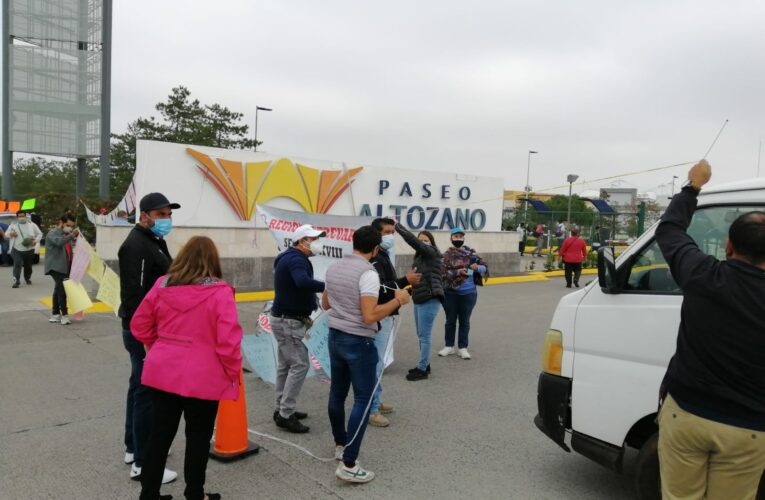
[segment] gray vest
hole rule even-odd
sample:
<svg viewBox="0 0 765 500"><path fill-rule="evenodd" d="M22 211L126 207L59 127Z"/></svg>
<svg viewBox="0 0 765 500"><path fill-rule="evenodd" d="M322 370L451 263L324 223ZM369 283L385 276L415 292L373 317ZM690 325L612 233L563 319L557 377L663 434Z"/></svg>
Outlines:
<svg viewBox="0 0 765 500"><path fill-rule="evenodd" d="M363 321L360 306L360 297L359 282L363 272L370 271L376 272L373 266L362 257L355 254L345 256L327 269L325 282L331 308L328 313L330 327L343 332L368 337L374 337L377 332L377 324L368 324Z"/></svg>

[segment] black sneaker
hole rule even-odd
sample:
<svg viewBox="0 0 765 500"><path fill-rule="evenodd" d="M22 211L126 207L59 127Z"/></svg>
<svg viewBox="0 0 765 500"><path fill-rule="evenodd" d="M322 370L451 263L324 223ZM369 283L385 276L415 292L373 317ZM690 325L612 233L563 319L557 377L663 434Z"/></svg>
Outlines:
<svg viewBox="0 0 765 500"><path fill-rule="evenodd" d="M298 420L302 420L308 417L307 413L296 411L295 410L294 414ZM275 410L273 414L273 419L276 423L277 418L279 415L279 410Z"/></svg>
<svg viewBox="0 0 765 500"><path fill-rule="evenodd" d="M408 373L413 373L420 370L416 367L414 368L409 370ZM426 371L429 375L431 372L431 365L429 364L426 369Z"/></svg>
<svg viewBox="0 0 765 500"><path fill-rule="evenodd" d="M294 414L286 419L277 414L276 423L277 427L284 429L292 433L305 433L309 432L310 428L302 424Z"/></svg>
<svg viewBox="0 0 765 500"><path fill-rule="evenodd" d="M20 285L19 281L14 281L14 284L13 282L12 288L19 288L20 286Z"/></svg>
<svg viewBox="0 0 765 500"><path fill-rule="evenodd" d="M427 379L429 375L427 371L420 370L419 368L415 368L414 371L410 372L406 377L407 380L411 381L415 381Z"/></svg>
<svg viewBox="0 0 765 500"><path fill-rule="evenodd" d="M25 280L27 285L32 285L32 283L31 279L27 279Z"/></svg>

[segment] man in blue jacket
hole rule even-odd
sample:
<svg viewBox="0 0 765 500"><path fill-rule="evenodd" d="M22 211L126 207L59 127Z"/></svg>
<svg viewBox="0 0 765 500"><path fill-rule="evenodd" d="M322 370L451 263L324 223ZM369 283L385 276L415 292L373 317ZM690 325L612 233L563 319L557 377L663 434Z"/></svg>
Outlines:
<svg viewBox="0 0 765 500"><path fill-rule="evenodd" d="M272 305L270 322L273 333L278 345L278 363L276 385L276 407L273 417L277 426L293 433L305 433L310 429L299 421L307 417L305 413L296 411L296 401L308 371L308 349L302 341L311 323L310 318L312 312L318 308L317 293L324 292L325 284L314 279L313 268L308 256L321 254L322 246L318 239L325 236L325 232L314 229L311 225L302 225L293 233L292 246L277 257L274 264L275 272L274 276L275 298Z"/></svg>

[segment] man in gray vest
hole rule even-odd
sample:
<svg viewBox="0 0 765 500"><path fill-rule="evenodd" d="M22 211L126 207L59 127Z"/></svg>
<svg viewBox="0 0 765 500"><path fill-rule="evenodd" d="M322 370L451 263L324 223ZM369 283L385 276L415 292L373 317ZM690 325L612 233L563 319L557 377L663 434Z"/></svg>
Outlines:
<svg viewBox="0 0 765 500"><path fill-rule="evenodd" d="M375 346L374 337L378 330L378 322L411 300L407 291L399 289L395 291L394 298L383 304L378 304L380 283L378 273L370 262L378 252L382 238L381 233L371 226L364 226L355 231L353 238L354 252L331 266L326 272L326 289L322 296L322 307L329 311L329 349L331 365L331 383L329 395L328 411L336 447L336 458L341 461L336 470L336 476L340 479L354 483L366 483L374 479L374 473L361 468L357 461L361 443L368 421L367 416L376 382L376 368L378 361L378 352ZM354 391L354 401L347 427L345 421L345 401L352 384Z"/></svg>

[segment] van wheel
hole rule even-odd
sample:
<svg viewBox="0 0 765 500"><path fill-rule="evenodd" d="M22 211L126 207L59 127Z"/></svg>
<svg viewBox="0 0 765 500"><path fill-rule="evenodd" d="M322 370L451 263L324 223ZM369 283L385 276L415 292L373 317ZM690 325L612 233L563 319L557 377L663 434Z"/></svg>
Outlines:
<svg viewBox="0 0 765 500"><path fill-rule="evenodd" d="M652 435L643 445L640 450L636 461L635 470L635 487L637 494L638 500L661 500L660 476L659 469L658 446L658 432Z"/></svg>

